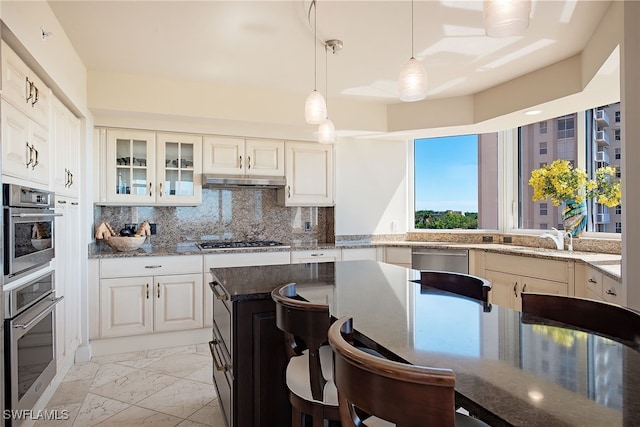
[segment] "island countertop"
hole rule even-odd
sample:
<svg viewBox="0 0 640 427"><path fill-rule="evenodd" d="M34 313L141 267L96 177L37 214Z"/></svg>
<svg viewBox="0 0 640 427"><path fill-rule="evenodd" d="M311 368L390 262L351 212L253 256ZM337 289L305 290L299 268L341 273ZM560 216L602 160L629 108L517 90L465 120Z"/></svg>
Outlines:
<svg viewBox="0 0 640 427"><path fill-rule="evenodd" d="M298 283L298 294L311 301L328 303L333 317L352 316L357 334L378 344L402 360L421 365L451 368L456 374L456 391L461 403L482 412L484 418L493 425L640 425L640 403L636 400L640 390L640 352L596 335L575 330L527 323L519 312L494 305L486 312L478 302L441 291L424 288L413 280L419 279L419 271L373 261L344 261L332 263L223 268L210 269L212 273L234 300L267 298L274 287L283 283L294 282Z"/></svg>

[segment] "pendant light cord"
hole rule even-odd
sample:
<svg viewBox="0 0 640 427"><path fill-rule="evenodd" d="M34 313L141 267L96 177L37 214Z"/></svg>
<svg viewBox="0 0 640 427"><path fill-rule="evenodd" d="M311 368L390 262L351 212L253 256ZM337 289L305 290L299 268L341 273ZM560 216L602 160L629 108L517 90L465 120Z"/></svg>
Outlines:
<svg viewBox="0 0 640 427"><path fill-rule="evenodd" d="M411 3L411 58L414 58L414 1L412 0Z"/></svg>
<svg viewBox="0 0 640 427"><path fill-rule="evenodd" d="M328 46L325 42L325 88L326 96L325 103L327 107L327 119L328 117L328 56L327 49L328 51Z"/></svg>
<svg viewBox="0 0 640 427"><path fill-rule="evenodd" d="M317 7L316 0L312 0L312 4L314 9L314 37L313 41L314 45L314 91L317 90Z"/></svg>

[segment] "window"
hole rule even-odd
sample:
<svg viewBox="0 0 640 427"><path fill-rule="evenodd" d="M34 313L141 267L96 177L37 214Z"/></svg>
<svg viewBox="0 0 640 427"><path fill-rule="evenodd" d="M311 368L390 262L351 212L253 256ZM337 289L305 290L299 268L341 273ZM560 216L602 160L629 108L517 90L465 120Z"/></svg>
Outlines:
<svg viewBox="0 0 640 427"><path fill-rule="evenodd" d="M621 158L621 148L615 148L614 151L614 156L616 160L620 160Z"/></svg>
<svg viewBox="0 0 640 427"><path fill-rule="evenodd" d="M615 225L615 232L617 233L621 233L622 231L622 223L620 222L616 222Z"/></svg>
<svg viewBox="0 0 640 427"><path fill-rule="evenodd" d="M546 203L540 203L540 207L539 214L542 216L546 216L548 212L548 204Z"/></svg>
<svg viewBox="0 0 640 427"><path fill-rule="evenodd" d="M616 129L615 131L614 129L614 137L616 141L620 141L620 129Z"/></svg>
<svg viewBox="0 0 640 427"><path fill-rule="evenodd" d="M621 205L617 205L615 208L615 214L619 215L623 213L622 212Z"/></svg>
<svg viewBox="0 0 640 427"><path fill-rule="evenodd" d="M540 142L539 147L539 153L540 155L544 155L547 154L547 142Z"/></svg>
<svg viewBox="0 0 640 427"><path fill-rule="evenodd" d="M619 111L615 111L614 116L615 118L615 122L618 123L620 122L621 118L621 112Z"/></svg>
<svg viewBox="0 0 640 427"><path fill-rule="evenodd" d="M545 121L539 123L539 130L540 134L546 134L547 132L547 122Z"/></svg>
<svg viewBox="0 0 640 427"><path fill-rule="evenodd" d="M575 133L574 123L575 123L574 115L566 115L568 116L559 117L557 120L557 135L558 139L573 138Z"/></svg>
<svg viewBox="0 0 640 427"><path fill-rule="evenodd" d="M540 223L539 225L540 227L538 228L543 229L548 229L548 224L544 223Z"/></svg>
<svg viewBox="0 0 640 427"><path fill-rule="evenodd" d="M497 171L497 133L477 135L464 135L447 137L416 139L414 143L414 229L497 229L498 208Z"/></svg>
<svg viewBox="0 0 640 427"><path fill-rule="evenodd" d="M616 178L621 178L621 170L620 166L616 166L616 172L615 174Z"/></svg>

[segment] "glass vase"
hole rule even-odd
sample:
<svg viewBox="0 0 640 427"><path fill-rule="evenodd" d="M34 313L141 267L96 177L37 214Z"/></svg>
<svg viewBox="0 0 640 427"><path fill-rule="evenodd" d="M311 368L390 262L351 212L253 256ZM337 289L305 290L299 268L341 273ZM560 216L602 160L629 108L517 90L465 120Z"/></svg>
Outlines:
<svg viewBox="0 0 640 427"><path fill-rule="evenodd" d="M563 213L562 215L564 228L565 232L569 233L574 237L580 237L586 228L587 220L587 212L586 201L578 202L574 200L568 200L563 203Z"/></svg>

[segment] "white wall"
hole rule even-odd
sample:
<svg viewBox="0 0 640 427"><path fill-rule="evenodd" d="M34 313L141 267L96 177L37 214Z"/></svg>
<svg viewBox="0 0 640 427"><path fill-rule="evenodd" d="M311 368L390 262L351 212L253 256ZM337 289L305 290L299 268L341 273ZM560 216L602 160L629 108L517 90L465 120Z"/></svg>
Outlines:
<svg viewBox="0 0 640 427"><path fill-rule="evenodd" d="M389 141L354 139L339 139L336 149L336 184L335 235L359 235L405 233L408 229L407 218L408 201L407 196L407 173L408 145L406 141ZM392 221L398 221L398 230L392 230Z"/></svg>

